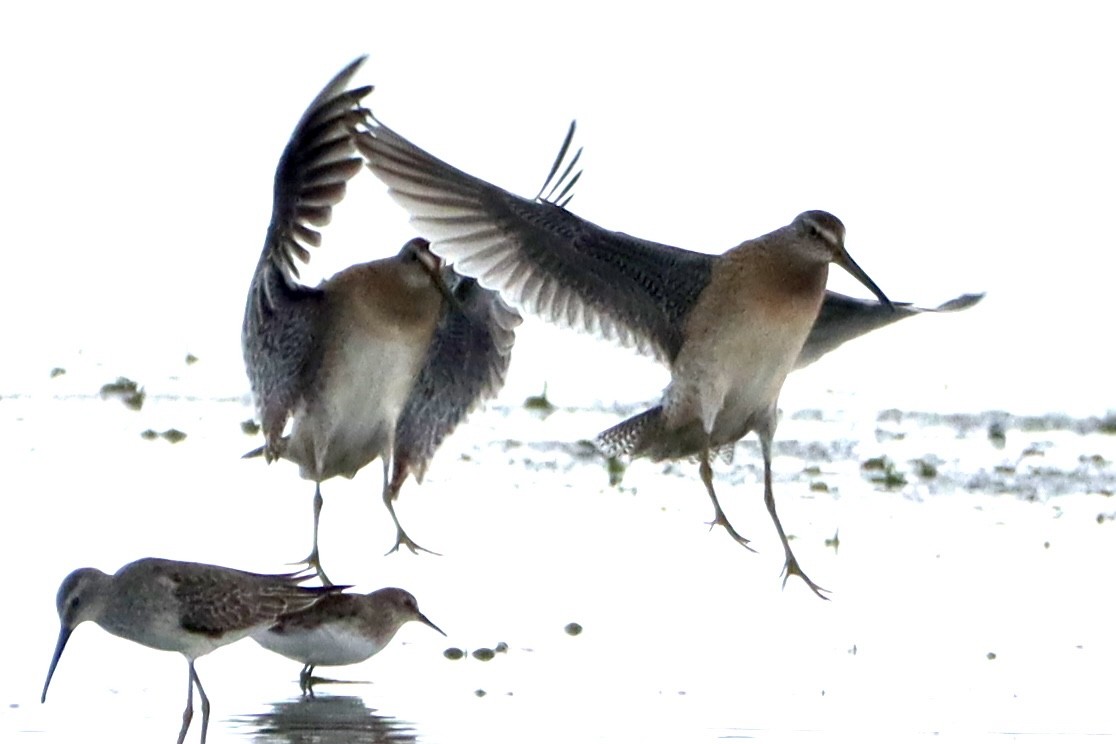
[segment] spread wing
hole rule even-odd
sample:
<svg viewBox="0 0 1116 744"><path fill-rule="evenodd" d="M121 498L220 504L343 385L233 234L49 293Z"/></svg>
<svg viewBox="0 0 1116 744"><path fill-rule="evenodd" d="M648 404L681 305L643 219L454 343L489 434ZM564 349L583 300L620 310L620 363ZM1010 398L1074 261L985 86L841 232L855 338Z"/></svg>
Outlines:
<svg viewBox="0 0 1116 744"><path fill-rule="evenodd" d="M436 328L422 368L397 423L392 484L396 491L412 471L420 483L427 464L443 441L478 405L496 395L503 387L515 339L515 329L521 322L521 316L507 305L495 291L484 289L473 278L461 277L447 269L458 307L448 304Z"/></svg>
<svg viewBox="0 0 1116 744"><path fill-rule="evenodd" d="M935 308L923 308L904 303L895 303L893 311L875 300L857 299L827 290L820 312L796 362L796 370L809 365L846 342L902 319L926 312L953 312L973 306L983 298L983 294L964 294Z"/></svg>
<svg viewBox="0 0 1116 744"><path fill-rule="evenodd" d="M359 102L372 90L368 87L345 90L364 58L359 58L336 75L317 96L299 120L277 166L274 182L273 210L263 249L249 288L242 330L242 341L246 367L262 421L266 443L265 452L269 460L279 455L279 439L291 410L295 408L305 380L314 378L319 360L312 350L323 293L298 283L297 261L308 262L309 248L318 246L322 239L317 229L330 221L332 207L343 199L347 183L362 167L353 142L352 127L366 115Z"/></svg>
<svg viewBox="0 0 1116 744"><path fill-rule="evenodd" d="M309 248L321 246L321 235L315 228L329 224L332 207L344 198L347 182L360 170L361 160L356 152L351 129L368 113L360 105L361 100L372 90L371 86L344 90L363 61L362 57L351 63L331 80L308 107L298 123L281 157L275 173L272 216L266 235L264 248L250 289L249 309L259 313L272 312L279 301L274 295L280 283L287 288L297 285L298 270L296 261L307 263L310 258Z"/></svg>
<svg viewBox="0 0 1116 744"><path fill-rule="evenodd" d="M717 257L663 245L599 227L565 210L572 166L568 166L554 189L533 199L521 198L455 168L424 151L370 116L366 127L357 134L357 145L372 171L388 186L390 195L411 214L412 225L431 242L431 250L449 261L460 274L476 278L482 287L498 291L510 304L561 325L586 331L641 351L669 364L681 349L683 321L707 283ZM559 160L568 152L569 136ZM561 166L557 162L551 173L552 178Z"/></svg>

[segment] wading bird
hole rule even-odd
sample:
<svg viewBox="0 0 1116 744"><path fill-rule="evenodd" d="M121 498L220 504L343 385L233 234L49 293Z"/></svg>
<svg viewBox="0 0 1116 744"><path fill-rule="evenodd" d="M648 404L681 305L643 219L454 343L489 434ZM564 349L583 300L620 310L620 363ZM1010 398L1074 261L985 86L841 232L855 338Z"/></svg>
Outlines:
<svg viewBox="0 0 1116 744"><path fill-rule="evenodd" d="M178 739L182 744L193 716L193 690L196 685L202 703L202 743L206 740L210 705L194 666L196 659L220 647L265 630L286 614L306 609L346 587L303 587L298 584L309 577L291 574L261 575L219 566L146 557L126 565L110 576L95 568L79 568L67 576L61 584L56 601L61 628L41 697L43 703L59 660L75 627L90 620L112 634L155 649L179 652L187 658L189 675L188 698Z"/></svg>
<svg viewBox="0 0 1116 744"><path fill-rule="evenodd" d="M697 457L700 476L714 507L714 518L739 544L748 545L722 512L713 485L710 457L754 430L759 437L763 456L765 503L785 551L784 580L797 574L820 598L823 590L800 569L776 512L772 486L771 451L777 420L777 398L787 374L853 337L886 324L881 313L894 313L893 305L844 249L845 227L834 215L818 210L805 211L785 226L714 256L661 244L602 228L569 212L559 200L521 198L444 163L369 115L356 140L359 151L435 252L461 274L476 277L482 286L497 290L513 306L564 326L584 330L650 355L670 367L671 380L658 405L600 434L597 445L607 455L648 456L655 459ZM825 291L829 263L840 265L869 289L880 301L870 304Z"/></svg>
<svg viewBox="0 0 1116 744"><path fill-rule="evenodd" d="M310 608L282 616L271 626L253 635L253 639L266 649L304 664L299 680L303 695L313 696L313 683L320 681L312 676L316 666L342 666L363 662L387 646L401 627L409 621L417 621L445 635L442 631L421 612L413 595L403 589L388 587L366 594L345 593L325 597Z"/></svg>
<svg viewBox="0 0 1116 744"><path fill-rule="evenodd" d="M351 266L314 288L299 283L296 261L307 262L322 238L316 228L329 222L332 208L344 198L347 182L362 168L350 128L366 114L360 103L371 87L346 89L363 58L347 66L321 91L298 123L276 169L272 218L248 294L242 332L244 356L266 444L245 456L262 455L270 462L280 457L298 464L301 477L315 482L313 546L305 561L329 584L319 558L318 529L322 505L321 482L339 475L350 478L378 457L383 463L382 497L397 530L394 552L402 543L414 552L421 549L402 529L393 505L408 474L420 479L436 449L472 409L501 389L520 317L491 292L443 267L422 238L411 239L396 256Z"/></svg>

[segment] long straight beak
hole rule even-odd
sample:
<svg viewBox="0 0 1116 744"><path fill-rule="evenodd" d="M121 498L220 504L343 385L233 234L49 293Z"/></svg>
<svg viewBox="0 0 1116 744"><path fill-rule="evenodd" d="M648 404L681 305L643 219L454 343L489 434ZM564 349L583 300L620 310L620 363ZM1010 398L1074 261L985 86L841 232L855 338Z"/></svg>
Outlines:
<svg viewBox="0 0 1116 744"><path fill-rule="evenodd" d="M73 628L63 626L60 630L58 639L41 696L41 703L45 703L46 694L56 667L69 638L73 631Z"/></svg>
<svg viewBox="0 0 1116 744"><path fill-rule="evenodd" d="M429 275L434 285L448 302L451 307L460 312L465 312L459 300L453 293L446 283L442 274L443 264L442 259L432 253L427 242L419 239L411 241L413 251L420 264Z"/></svg>
<svg viewBox="0 0 1116 744"><path fill-rule="evenodd" d="M446 636L446 634L423 614L419 613L417 618L419 621L435 630L444 636Z"/></svg>
<svg viewBox="0 0 1116 744"><path fill-rule="evenodd" d="M844 248L833 262L840 266L872 292L880 301L884 305L890 310L894 311L894 307L892 303L870 277L859 266L852 258Z"/></svg>

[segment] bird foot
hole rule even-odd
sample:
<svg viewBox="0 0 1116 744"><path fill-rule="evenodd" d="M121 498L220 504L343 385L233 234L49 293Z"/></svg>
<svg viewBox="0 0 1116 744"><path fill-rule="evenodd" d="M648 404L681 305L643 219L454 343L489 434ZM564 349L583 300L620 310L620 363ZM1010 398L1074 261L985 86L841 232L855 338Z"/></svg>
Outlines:
<svg viewBox="0 0 1116 744"><path fill-rule="evenodd" d="M313 684L316 680L312 675L311 668L308 666L302 670L299 677L299 686L303 696L312 698L315 697L313 690Z"/></svg>
<svg viewBox="0 0 1116 744"><path fill-rule="evenodd" d="M313 675L307 675L304 681L300 675L300 686L304 697L316 698L313 687L318 684L341 685L354 685L371 684L367 681L355 680L344 680L320 677Z"/></svg>
<svg viewBox="0 0 1116 744"><path fill-rule="evenodd" d="M829 590L825 589L814 582L802 571L797 561L793 555L788 555L783 571L783 589L791 575L795 575L802 579L811 590L820 598L828 601L830 598L823 593L829 594Z"/></svg>
<svg viewBox="0 0 1116 744"><path fill-rule="evenodd" d="M708 523L711 531L718 525L722 526L735 541L753 553L757 551L749 546L750 541L739 534L731 524L721 510L717 508L714 520Z"/></svg>
<svg viewBox="0 0 1116 744"><path fill-rule="evenodd" d="M324 586L335 586L325 573L320 563L318 549L315 547L307 557L301 560L287 565L302 565L306 567L306 570L313 570L317 575Z"/></svg>
<svg viewBox="0 0 1116 744"><path fill-rule="evenodd" d="M414 542L406 533L399 529L397 532L396 544L384 555L389 555L399 551L400 546L406 546L412 553L417 555L420 551L441 557L441 554L423 547Z"/></svg>

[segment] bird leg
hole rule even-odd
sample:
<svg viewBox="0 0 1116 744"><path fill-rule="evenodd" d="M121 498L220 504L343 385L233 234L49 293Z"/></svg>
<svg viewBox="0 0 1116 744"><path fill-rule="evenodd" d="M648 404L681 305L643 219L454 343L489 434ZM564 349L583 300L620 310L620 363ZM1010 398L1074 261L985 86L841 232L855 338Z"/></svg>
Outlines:
<svg viewBox="0 0 1116 744"><path fill-rule="evenodd" d="M314 669L314 665L308 663L303 668L300 674L299 682L300 688L304 697L314 697L313 686L313 679L312 674Z"/></svg>
<svg viewBox="0 0 1116 744"><path fill-rule="evenodd" d="M333 586L332 582L325 573L320 563L318 541L320 514L323 504L323 499L320 490L320 483L316 483L315 493L313 503L313 546L309 555L296 564L303 564L315 571L324 586Z"/></svg>
<svg viewBox="0 0 1116 744"><path fill-rule="evenodd" d="M749 546L750 541L740 535L729 522L720 505L712 483L712 469L710 463L710 452L704 448L699 456L700 466L700 475L715 509L715 519L710 523L710 529L718 525L723 526L732 538L741 545L754 552Z"/></svg>
<svg viewBox="0 0 1116 744"><path fill-rule="evenodd" d="M183 744L187 731L192 720L193 710L193 692L195 676L193 661L189 660L188 687L188 697L187 704L182 717L182 726L177 740L177 744Z"/></svg>
<svg viewBox="0 0 1116 744"><path fill-rule="evenodd" d="M198 677L194 665L194 661L189 659L188 694L187 706L184 711L182 727L177 740L177 744L183 744L187 732L193 716L193 689L196 684L202 704L202 721L201 744L205 744L210 710L210 704Z"/></svg>
<svg viewBox="0 0 1116 744"><path fill-rule="evenodd" d="M300 673L299 683L304 697L316 698L313 688L315 684L368 684L364 682L359 682L317 677L313 675L315 666L310 664L306 664Z"/></svg>
<svg viewBox="0 0 1116 744"><path fill-rule="evenodd" d="M405 545L412 553L416 554L421 551L436 555L441 555L434 551L424 548L416 543L410 538L402 527L397 517L394 507L394 503L407 475L407 469L401 469L393 480L389 476L391 466L389 458L384 457L384 485L382 497L397 530L397 536L395 544L385 555L397 552L401 545Z"/></svg>
<svg viewBox="0 0 1116 744"><path fill-rule="evenodd" d="M202 721L201 744L205 744L206 740L210 710L210 704L207 696L196 673L193 660L190 663L190 672L198 690L202 705Z"/></svg>
<svg viewBox="0 0 1116 744"><path fill-rule="evenodd" d="M785 552L785 563L783 573L783 588L791 575L798 575L819 598L829 600L821 592L829 592L815 583L802 571L793 553L776 511L773 492L771 461L772 435L760 433L760 438L764 464L765 503L779 535Z"/></svg>

